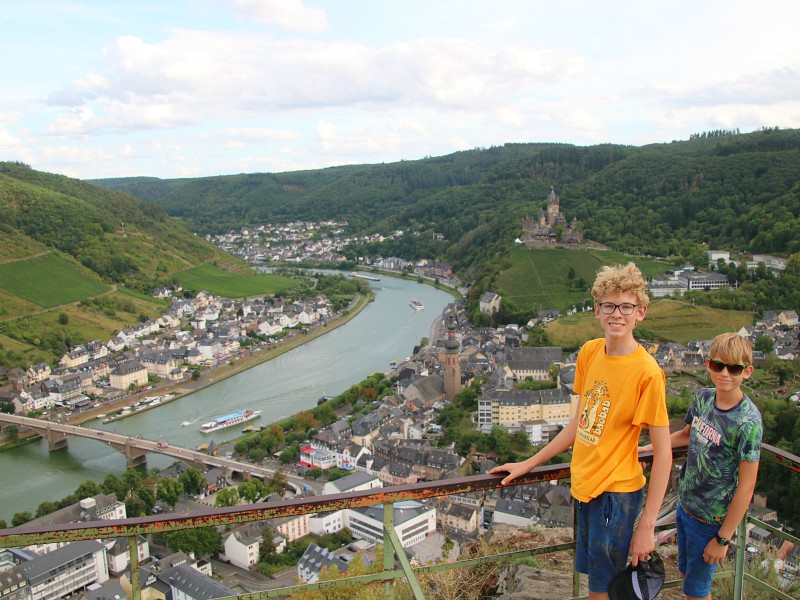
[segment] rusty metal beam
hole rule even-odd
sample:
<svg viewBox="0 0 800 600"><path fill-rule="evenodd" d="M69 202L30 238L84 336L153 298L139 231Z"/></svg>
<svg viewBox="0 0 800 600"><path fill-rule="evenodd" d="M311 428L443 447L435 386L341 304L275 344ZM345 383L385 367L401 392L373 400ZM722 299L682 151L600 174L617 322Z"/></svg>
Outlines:
<svg viewBox="0 0 800 600"><path fill-rule="evenodd" d="M771 445L762 443L762 449L767 450L766 456L762 452L762 457L765 456L769 459L797 472L800 473L800 457Z"/></svg>
<svg viewBox="0 0 800 600"><path fill-rule="evenodd" d="M12 530L0 531L0 547L24 546L33 543L70 542L79 540L152 534L184 529L259 521L281 517L362 507L413 500L422 500L439 496L499 489L502 475L481 475L430 482L426 482L362 491L223 508L202 508L188 515L169 514L165 515L131 518L113 521L99 521L43 527L21 526ZM514 485L567 478L569 474L569 464L557 464L538 468L533 472L515 480Z"/></svg>

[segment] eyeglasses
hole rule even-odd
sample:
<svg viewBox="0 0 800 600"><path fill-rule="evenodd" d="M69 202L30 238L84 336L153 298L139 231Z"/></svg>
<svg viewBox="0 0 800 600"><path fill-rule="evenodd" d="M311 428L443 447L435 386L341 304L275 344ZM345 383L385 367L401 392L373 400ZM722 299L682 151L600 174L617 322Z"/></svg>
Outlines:
<svg viewBox="0 0 800 600"><path fill-rule="evenodd" d="M600 311L604 314L609 315L613 314L618 308L621 315L627 316L632 314L638 305L636 304L627 303L617 304L609 302L604 302L598 304Z"/></svg>
<svg viewBox="0 0 800 600"><path fill-rule="evenodd" d="M707 363L710 370L715 373L720 373L726 368L731 376L739 376L748 365L734 364L729 364L714 360L708 359Z"/></svg>

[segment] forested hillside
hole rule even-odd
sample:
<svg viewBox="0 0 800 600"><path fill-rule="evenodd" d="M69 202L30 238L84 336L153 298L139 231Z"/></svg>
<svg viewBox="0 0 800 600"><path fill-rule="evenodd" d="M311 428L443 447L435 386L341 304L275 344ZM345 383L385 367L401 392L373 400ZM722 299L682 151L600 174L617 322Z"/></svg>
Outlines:
<svg viewBox="0 0 800 600"><path fill-rule="evenodd" d="M0 163L0 224L3 234L0 238L0 259L16 259L51 250L57 250L71 257L107 281L122 283L148 291L154 282L163 280L175 272L209 261L233 263L231 257L192 233L183 225L172 219L158 206L94 184L34 170L20 163Z"/></svg>
<svg viewBox="0 0 800 600"><path fill-rule="evenodd" d="M213 263L225 269L253 275L247 266L194 234L159 207L131 196L90 183L36 171L23 164L0 162L0 365L9 368L44 362L52 364L70 347L96 339L108 339L117 331L139 321L160 316L167 304L152 297L152 287L170 282L182 271L203 264Z"/></svg>
<svg viewBox="0 0 800 600"><path fill-rule="evenodd" d="M721 132L684 141L638 147L607 145L580 147L563 144L514 144L392 164L351 166L277 174L255 174L184 180L166 180L157 185L151 178L99 181L154 201L198 232L224 231L247 224L314 218L347 219L357 231L388 233L396 229L419 231L423 244L399 241L399 250L418 253L435 250L438 256L455 264L462 271L509 246L520 229L521 218L544 206L551 185L561 196L561 208L567 218L577 217L587 238L625 252L658 255L688 255L699 245L788 255L800 249L800 130L766 130L748 134ZM433 231L445 234L445 244L434 245L424 243Z"/></svg>

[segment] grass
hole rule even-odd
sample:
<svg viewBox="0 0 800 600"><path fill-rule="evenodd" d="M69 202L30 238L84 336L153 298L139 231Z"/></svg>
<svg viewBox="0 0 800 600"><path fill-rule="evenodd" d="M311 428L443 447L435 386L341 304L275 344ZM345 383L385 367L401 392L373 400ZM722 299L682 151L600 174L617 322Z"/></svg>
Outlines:
<svg viewBox="0 0 800 600"><path fill-rule="evenodd" d="M38 306L8 291L0 289L0 321L18 317L19 315L30 314L40 309Z"/></svg>
<svg viewBox="0 0 800 600"><path fill-rule="evenodd" d="M37 242L13 228L0 226L0 234L3 238L0 244L0 263L13 261L49 251L46 246Z"/></svg>
<svg viewBox="0 0 800 600"><path fill-rule="evenodd" d="M686 343L693 340L709 339L720 333L739 330L743 326L752 325L753 317L751 313L716 309L692 305L684 302L667 299L662 299L650 303L646 319L637 326L637 331L645 337L677 343ZM564 348L577 348L589 339L602 336L603 332L592 310L560 318L546 326L546 330L553 343Z"/></svg>
<svg viewBox="0 0 800 600"><path fill-rule="evenodd" d="M496 293L511 301L520 308L544 309L551 308L565 309L581 304L590 297L589 289L599 268L604 265L626 263L633 260L646 277L667 271L670 265L649 259L633 258L617 252L600 250L573 250L562 248L532 249L517 245L510 253L508 267L496 278ZM576 275L571 282L568 276L571 267ZM576 286L579 279L584 279L584 286Z"/></svg>
<svg viewBox="0 0 800 600"><path fill-rule="evenodd" d="M277 275L238 275L209 264L204 264L175 274L178 280L184 288L200 291L206 290L216 295L231 298L238 298L259 295L267 295L285 291L296 286L297 282L289 278Z"/></svg>
<svg viewBox="0 0 800 600"><path fill-rule="evenodd" d="M109 286L89 276L79 267L53 253L47 253L22 260L0 264L0 288L41 307L48 308L82 300L109 291Z"/></svg>

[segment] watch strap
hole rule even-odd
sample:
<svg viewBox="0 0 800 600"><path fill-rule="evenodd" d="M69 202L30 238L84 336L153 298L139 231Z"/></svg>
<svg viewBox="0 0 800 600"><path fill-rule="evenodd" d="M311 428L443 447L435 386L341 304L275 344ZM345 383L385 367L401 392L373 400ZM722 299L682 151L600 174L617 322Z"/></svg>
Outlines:
<svg viewBox="0 0 800 600"><path fill-rule="evenodd" d="M727 546L730 544L730 540L726 538L722 537L717 533L716 535L715 533L715 538L718 544L722 546Z"/></svg>

